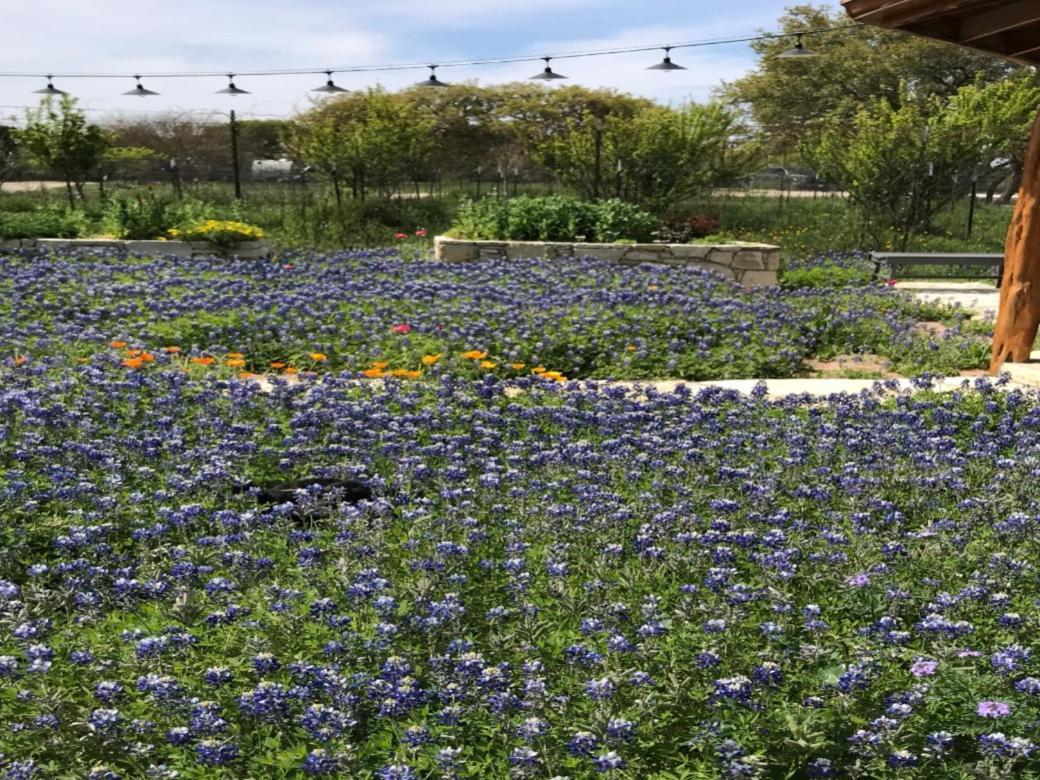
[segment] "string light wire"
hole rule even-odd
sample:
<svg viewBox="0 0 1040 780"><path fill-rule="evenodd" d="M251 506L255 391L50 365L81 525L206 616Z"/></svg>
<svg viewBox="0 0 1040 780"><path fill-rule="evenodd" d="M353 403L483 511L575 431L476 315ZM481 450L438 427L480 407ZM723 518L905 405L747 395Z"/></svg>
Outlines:
<svg viewBox="0 0 1040 780"><path fill-rule="evenodd" d="M658 44L564 52L548 55L552 60L575 59L659 51L666 48L672 50L771 40L779 40L838 32L863 27L856 23L811 29L788 33L774 33L663 44ZM213 71L101 73L81 72L0 72L0 78L69 79L120 79L227 78L228 70ZM421 64L353 65L291 69L234 70L235 75L245 77L294 76L403 71L428 69L431 65L428 61ZM451 68L523 63L545 61L545 55L524 55L519 56L437 62L438 68Z"/></svg>

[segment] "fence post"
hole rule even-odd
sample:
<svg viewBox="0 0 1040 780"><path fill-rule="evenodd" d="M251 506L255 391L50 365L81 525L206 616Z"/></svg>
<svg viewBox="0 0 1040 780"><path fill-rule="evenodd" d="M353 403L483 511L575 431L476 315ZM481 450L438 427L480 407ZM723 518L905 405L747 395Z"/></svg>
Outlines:
<svg viewBox="0 0 1040 780"><path fill-rule="evenodd" d="M242 193L240 175L240 165L238 141L238 128L235 111L231 109L230 114L230 133L235 199L242 200Z"/></svg>

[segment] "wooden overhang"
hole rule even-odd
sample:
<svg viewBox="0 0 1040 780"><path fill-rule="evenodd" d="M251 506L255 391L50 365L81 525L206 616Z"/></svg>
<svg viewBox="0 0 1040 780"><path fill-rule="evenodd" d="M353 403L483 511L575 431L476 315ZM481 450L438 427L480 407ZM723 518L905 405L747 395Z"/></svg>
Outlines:
<svg viewBox="0 0 1040 780"><path fill-rule="evenodd" d="M855 21L906 32L978 50L1029 65L1040 66L1040 0L841 0L846 12Z"/></svg>

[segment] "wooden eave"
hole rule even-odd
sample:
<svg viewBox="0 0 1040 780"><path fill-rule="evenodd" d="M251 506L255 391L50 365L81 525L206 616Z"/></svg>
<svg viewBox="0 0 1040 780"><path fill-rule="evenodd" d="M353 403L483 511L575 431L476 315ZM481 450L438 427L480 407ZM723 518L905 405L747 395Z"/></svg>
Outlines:
<svg viewBox="0 0 1040 780"><path fill-rule="evenodd" d="M1040 66L1040 0L841 0L846 12L855 21L916 34L925 37L970 48L1029 65Z"/></svg>

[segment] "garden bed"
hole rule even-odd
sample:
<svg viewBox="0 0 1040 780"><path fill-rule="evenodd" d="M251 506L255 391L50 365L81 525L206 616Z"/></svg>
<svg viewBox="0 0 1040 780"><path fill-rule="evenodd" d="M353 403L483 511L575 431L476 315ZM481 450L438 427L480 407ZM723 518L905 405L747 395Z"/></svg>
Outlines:
<svg viewBox="0 0 1040 780"><path fill-rule="evenodd" d="M194 257L221 255L224 251L210 242L167 240L130 240L90 238L75 239L59 238L26 238L0 241L0 252L36 248L67 252L79 250L115 250L141 255L166 255L180 257ZM273 250L267 241L252 241L243 243L231 250L229 254L243 259L269 257Z"/></svg>
<svg viewBox="0 0 1040 780"><path fill-rule="evenodd" d="M501 260L455 264L409 261L390 250L317 255L301 252L267 262L201 257L190 263L171 257L116 257L84 252L42 254L27 250L0 257L0 324L10 353L84 357L114 341L164 357L166 348L190 370L238 369L259 373L286 369L334 371L391 371L512 379L540 367L573 379L723 379L792 377L809 373L808 359L874 353L889 361L895 374L928 370L951 374L984 366L988 346L979 324L962 322L967 313L925 304L883 285L788 290L772 287L742 288L700 268L657 264L628 265L591 260ZM939 335L921 331L917 323L942 320L949 327ZM189 358L209 359L209 365L187 363Z"/></svg>
<svg viewBox="0 0 1040 780"><path fill-rule="evenodd" d="M651 263L698 268L709 271L747 287L777 285L781 249L774 245L750 243L716 244L595 243L468 240L439 236L434 239L435 258L447 262L467 262L491 259L515 259L541 257L549 259L587 257L628 264Z"/></svg>

